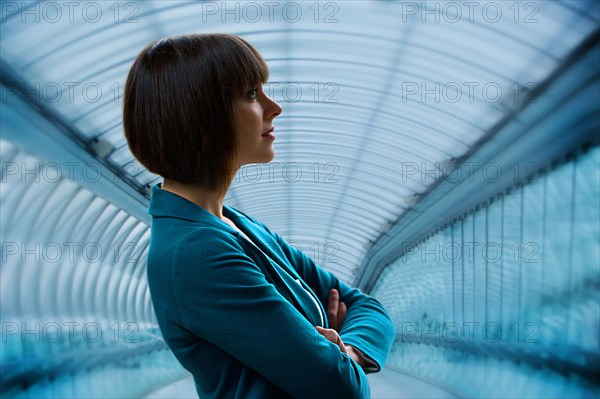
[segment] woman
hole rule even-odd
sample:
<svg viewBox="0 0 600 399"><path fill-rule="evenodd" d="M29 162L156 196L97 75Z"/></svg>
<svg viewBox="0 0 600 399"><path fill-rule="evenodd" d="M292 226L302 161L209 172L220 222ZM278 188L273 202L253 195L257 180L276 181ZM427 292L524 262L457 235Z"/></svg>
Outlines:
<svg viewBox="0 0 600 399"><path fill-rule="evenodd" d="M261 55L242 38L226 34L205 34L173 37L150 43L137 57L128 75L124 98L124 130L131 152L149 170L165 179L153 188L149 212L153 216L147 273L153 305L164 339L182 365L193 374L200 398L337 398L368 397L370 392L365 372L380 371L395 335L393 323L379 302L344 284L257 220L223 203L226 193L238 169L245 164L270 162L274 156L273 120L282 112L281 107L264 94L262 86L268 79L268 69Z"/></svg>

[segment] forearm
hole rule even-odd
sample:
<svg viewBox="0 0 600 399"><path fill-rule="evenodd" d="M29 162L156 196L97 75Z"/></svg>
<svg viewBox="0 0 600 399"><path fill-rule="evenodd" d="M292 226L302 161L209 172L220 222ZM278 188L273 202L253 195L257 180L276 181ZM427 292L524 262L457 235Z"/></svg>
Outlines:
<svg viewBox="0 0 600 399"><path fill-rule="evenodd" d="M348 356L349 356L364 369L367 365L367 363L359 353L359 352L354 349L355 348L349 345L346 345L347 351Z"/></svg>
<svg viewBox="0 0 600 399"><path fill-rule="evenodd" d="M382 367L386 359L395 337L395 329L393 323L379 302L373 298L367 296L363 296L348 307L348 311L340 332L340 336L346 345L351 345L361 353L364 360L371 360L373 363L368 364L369 368L368 372L376 372Z"/></svg>
<svg viewBox="0 0 600 399"><path fill-rule="evenodd" d="M328 340L338 346L342 352L351 358L365 372L376 372L379 368L376 362L367 355L365 354L359 349L350 345L345 345L336 330L322 327L316 326L317 331Z"/></svg>
<svg viewBox="0 0 600 399"><path fill-rule="evenodd" d="M377 363L371 358L364 353L359 349L348 345L352 348L350 350L354 352L356 357L350 357L354 360L359 364L365 373L369 373L378 372L380 368Z"/></svg>

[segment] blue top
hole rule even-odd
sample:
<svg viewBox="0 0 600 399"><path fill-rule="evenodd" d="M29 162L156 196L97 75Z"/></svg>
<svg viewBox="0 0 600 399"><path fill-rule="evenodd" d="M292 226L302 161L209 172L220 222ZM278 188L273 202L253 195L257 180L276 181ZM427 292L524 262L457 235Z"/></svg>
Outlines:
<svg viewBox="0 0 600 399"><path fill-rule="evenodd" d="M347 313L339 334L344 343L357 348L375 364L377 372L384 363L395 336L394 324L378 301L341 282L331 273L320 268L307 256L258 221L225 204L222 212L256 244L249 243L234 228L203 208L173 193L163 190L158 183L153 188L149 211L153 218L147 270L149 286L154 308L164 339L182 365L194 375L197 392L202 399L217 398L369 398L370 390L364 370L338 347L319 334L313 326L321 324L321 317L311 295L313 288L324 315L330 289L336 288L347 307Z"/></svg>

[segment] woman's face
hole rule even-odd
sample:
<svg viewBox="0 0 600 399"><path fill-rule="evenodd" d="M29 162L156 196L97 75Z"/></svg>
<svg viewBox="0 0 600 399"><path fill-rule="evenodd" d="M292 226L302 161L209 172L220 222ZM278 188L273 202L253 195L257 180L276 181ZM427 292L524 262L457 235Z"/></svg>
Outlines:
<svg viewBox="0 0 600 399"><path fill-rule="evenodd" d="M274 128L273 122L274 118L282 112L282 108L267 96L260 85L256 88L248 91L236 104L237 115L236 122L240 141L239 144L237 158L237 167L247 164L254 163L268 163L275 157L274 143L275 130L266 136L264 134Z"/></svg>

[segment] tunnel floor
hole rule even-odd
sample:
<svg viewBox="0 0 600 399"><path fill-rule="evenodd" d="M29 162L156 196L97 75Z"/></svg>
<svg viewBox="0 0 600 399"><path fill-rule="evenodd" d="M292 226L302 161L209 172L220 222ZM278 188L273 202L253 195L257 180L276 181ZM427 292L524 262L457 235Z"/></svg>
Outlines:
<svg viewBox="0 0 600 399"><path fill-rule="evenodd" d="M456 397L449 392L438 386L399 372L388 369L385 369L378 373L370 374L367 376L371 387L371 399L393 399L438 398L443 399ZM144 398L147 399L182 399L197 398L193 380L191 376L155 391Z"/></svg>

